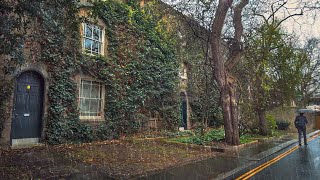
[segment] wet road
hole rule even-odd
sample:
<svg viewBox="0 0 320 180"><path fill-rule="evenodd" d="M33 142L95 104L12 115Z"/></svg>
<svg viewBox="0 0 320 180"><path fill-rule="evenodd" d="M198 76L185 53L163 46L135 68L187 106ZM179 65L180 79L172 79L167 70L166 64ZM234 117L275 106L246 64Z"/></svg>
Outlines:
<svg viewBox="0 0 320 180"><path fill-rule="evenodd" d="M320 179L320 137L318 136L309 142L307 147L303 145L300 147L295 145L290 147L271 158L266 162L257 167L257 169L252 168L252 172L247 174L247 176L243 176L241 179L263 180L264 179L268 180L272 179L275 180L279 179L284 180L288 179L293 180L316 180Z"/></svg>
<svg viewBox="0 0 320 180"><path fill-rule="evenodd" d="M177 179L190 180L200 180L215 179L220 175L224 173L228 172L234 169L245 165L251 162L257 162L257 158L255 158L258 154L273 147L277 146L294 138L290 136L291 137L286 137L272 141L265 142L256 144L246 148L241 149L238 155L231 155L221 154L209 159L185 165L180 167L170 168L157 173L148 175L139 179L154 180L173 180Z"/></svg>

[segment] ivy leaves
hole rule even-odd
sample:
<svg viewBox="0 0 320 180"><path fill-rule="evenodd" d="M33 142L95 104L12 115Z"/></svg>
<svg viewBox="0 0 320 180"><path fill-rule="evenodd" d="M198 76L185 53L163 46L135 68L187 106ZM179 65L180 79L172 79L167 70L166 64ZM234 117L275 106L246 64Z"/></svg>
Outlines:
<svg viewBox="0 0 320 180"><path fill-rule="evenodd" d="M164 120L171 121L172 125L176 124L178 120L177 116L178 110L177 96L178 74L179 65L174 52L174 39L170 39L170 33L165 30L164 22L161 22L160 16L154 11L151 13L150 9L155 9L154 3L149 4L142 8L137 4L132 1L124 4L114 1L106 1L96 4L94 12L99 12L98 16L102 17L107 25L107 33L109 44L108 48L109 58L108 63L113 65L112 69L106 67L101 69L100 72L104 72L106 77L113 77L110 81L112 85L108 92L106 103L106 117L110 120L113 127L121 133L134 131L137 127L135 121L134 114L142 111L151 115L156 113L165 114L177 114ZM101 7L103 11L96 10ZM165 108L167 106L176 108Z"/></svg>
<svg viewBox="0 0 320 180"><path fill-rule="evenodd" d="M46 139L49 143L54 144L69 142L87 142L96 138L92 127L80 121L76 96L77 92L76 83L71 78L81 71L93 76L105 82L106 87L105 112L106 124L99 129L98 137L108 137L112 134L120 134L133 132L141 127L134 114L143 113L148 116L154 116L159 115L166 120L171 127L178 123L178 95L177 90L179 65L174 50L174 40L166 28L166 24L161 18L157 11L152 11L158 4L151 3L142 8L134 0L126 3L109 0L92 2L93 6L86 7L80 6L77 1L63 0L50 0L40 1L32 0L30 1L19 1L17 10L29 20L33 26L28 28L31 32L28 38L33 44L31 50L38 53L32 60L46 64L49 76L48 83L48 112L45 118L46 130ZM79 28L83 18L79 16L79 8L84 8L92 12L93 16L103 19L106 25L106 34L108 42L108 57L94 56L87 57L79 51L81 39ZM17 19L7 22L1 15L0 22L10 25L1 28L2 32L7 32L6 36L0 36L2 42L10 41L8 48L0 48L0 54L15 54L19 61L23 62L24 58L18 50L26 37L25 33L12 35L12 29L25 26ZM106 136L100 133L107 133ZM8 8L11 12L13 9Z"/></svg>

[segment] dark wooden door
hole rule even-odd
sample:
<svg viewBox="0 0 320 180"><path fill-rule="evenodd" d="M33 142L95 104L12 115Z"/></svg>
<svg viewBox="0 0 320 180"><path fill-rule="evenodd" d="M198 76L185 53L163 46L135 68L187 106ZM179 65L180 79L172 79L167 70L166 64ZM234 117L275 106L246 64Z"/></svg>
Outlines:
<svg viewBox="0 0 320 180"><path fill-rule="evenodd" d="M182 126L180 127L185 127L183 128L187 129L187 103L186 99L185 94L181 94L181 114L182 120L181 124Z"/></svg>
<svg viewBox="0 0 320 180"><path fill-rule="evenodd" d="M17 79L17 83L15 91L15 101L13 114L12 133L12 139L31 138L36 138L41 136L42 108L43 110L43 95L44 89L43 87L44 83L43 79L40 74L32 71L28 71L21 74Z"/></svg>

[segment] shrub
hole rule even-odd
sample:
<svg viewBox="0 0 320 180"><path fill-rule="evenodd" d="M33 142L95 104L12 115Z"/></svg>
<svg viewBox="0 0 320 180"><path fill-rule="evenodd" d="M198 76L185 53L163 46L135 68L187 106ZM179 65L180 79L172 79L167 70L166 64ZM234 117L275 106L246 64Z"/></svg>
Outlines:
<svg viewBox="0 0 320 180"><path fill-rule="evenodd" d="M244 135L240 136L240 143L243 144L248 143L253 141L252 137L249 135Z"/></svg>
<svg viewBox="0 0 320 180"><path fill-rule="evenodd" d="M291 123L284 120L278 120L277 122L276 120L277 129L280 130L287 130L289 128L290 124Z"/></svg>
<svg viewBox="0 0 320 180"><path fill-rule="evenodd" d="M224 129L220 128L222 129L214 129L209 131L203 135L201 136L200 134L192 136L188 138L177 139L178 142L188 143L193 144L203 145L214 141L223 141L224 139L225 134L224 133Z"/></svg>
<svg viewBox="0 0 320 180"><path fill-rule="evenodd" d="M113 133L111 129L107 126L104 124L102 124L98 126L96 130L96 137L94 137L98 140L104 140L113 139Z"/></svg>
<svg viewBox="0 0 320 180"><path fill-rule="evenodd" d="M268 134L273 135L275 131L276 127L276 121L274 117L270 115L268 115L266 116L267 124Z"/></svg>

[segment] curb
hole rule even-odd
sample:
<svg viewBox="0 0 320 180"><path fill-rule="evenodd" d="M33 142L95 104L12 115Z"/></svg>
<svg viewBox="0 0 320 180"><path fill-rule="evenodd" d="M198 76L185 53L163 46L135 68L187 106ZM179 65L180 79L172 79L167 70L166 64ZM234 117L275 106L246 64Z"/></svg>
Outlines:
<svg viewBox="0 0 320 180"><path fill-rule="evenodd" d="M248 143L242 144L235 146L222 147L214 146L204 145L190 144L173 141L165 141L164 139L160 139L161 141L164 140L164 142L168 143L172 143L177 145L181 147L192 148L199 149L207 151L223 153L237 153L239 150L240 149L250 145L255 144L259 142L259 140L254 140Z"/></svg>
<svg viewBox="0 0 320 180"><path fill-rule="evenodd" d="M260 153L256 155L251 159L252 161L244 165L234 169L230 171L219 175L215 178L213 178L217 180L230 179L234 179L240 175L253 168L254 166L257 162L258 161L264 160L274 154L294 144L298 142L298 140L297 139L293 139L293 140L286 142L275 147ZM317 130L313 132L308 134L307 133L307 138L309 138L318 134L320 134L320 130Z"/></svg>

